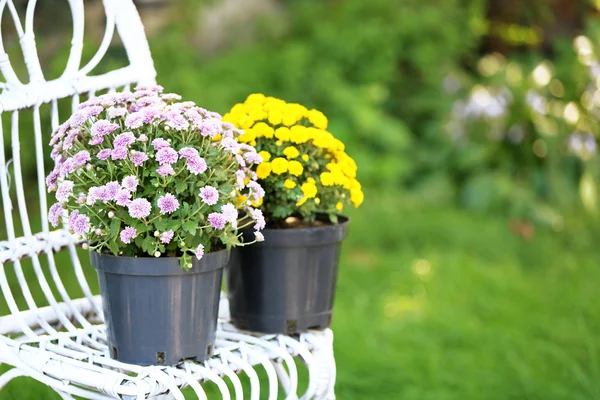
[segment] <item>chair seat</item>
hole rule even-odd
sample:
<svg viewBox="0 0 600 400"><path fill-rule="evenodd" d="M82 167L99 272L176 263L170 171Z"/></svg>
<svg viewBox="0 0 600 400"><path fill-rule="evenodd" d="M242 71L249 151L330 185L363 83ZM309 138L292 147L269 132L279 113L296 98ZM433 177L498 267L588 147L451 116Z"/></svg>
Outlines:
<svg viewBox="0 0 600 400"><path fill-rule="evenodd" d="M308 332L295 337L283 335L263 335L238 331L228 321L228 300L222 295L219 312L219 319L214 356L201 363L186 361L171 367L144 367L123 363L109 358L104 323L87 299L73 301L73 306L91 322L88 327L62 332L60 322L52 326L60 332L50 335L41 335L32 341L27 336L11 337L0 336L0 362L5 362L16 367L0 377L0 388L10 380L19 376L31 376L55 389L59 393L79 396L91 399L122 398L126 399L165 398L183 399L182 388L191 387L199 398L206 398L201 383L211 381L216 384L224 398L245 398L258 399L261 385L269 386L269 399L277 399L279 384L290 399L298 398L298 372L294 357L300 358L308 371L309 381L307 389L301 398L332 399L335 379L335 364L332 347L333 335L331 330ZM31 322L39 317L46 321L52 320L53 308L45 307L15 315L0 318L0 328L5 331L19 317ZM246 374L250 383L243 386L237 374ZM267 377L259 378L255 366L262 366ZM70 308L64 303L59 305L67 313ZM94 299L98 306L101 300L97 295ZM223 378L227 378L232 384L228 386Z"/></svg>

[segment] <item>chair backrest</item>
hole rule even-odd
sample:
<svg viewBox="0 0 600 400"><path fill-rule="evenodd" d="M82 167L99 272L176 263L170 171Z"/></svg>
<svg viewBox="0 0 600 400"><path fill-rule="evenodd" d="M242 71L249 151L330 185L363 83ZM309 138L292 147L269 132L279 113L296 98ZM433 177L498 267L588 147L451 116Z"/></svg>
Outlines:
<svg viewBox="0 0 600 400"><path fill-rule="evenodd" d="M13 68L0 31L0 70L5 80L0 85L0 195L2 202L1 222L4 218L5 232L0 229L0 286L6 304L0 298L0 334L17 331L31 337L37 334L30 326L38 326L47 333L53 333L55 328L50 326L39 311L39 305L49 305L62 326L68 330L75 329L75 325L90 325L70 298L77 293L82 293L99 313L79 261L73 237L64 230L50 231L48 223L45 177L50 167L44 165L50 152L48 144L51 132L69 115L59 116L59 100L71 98L72 110L78 106L81 97L91 97L100 91L129 90L129 84L153 84L156 74L142 23L132 0L102 0L106 18L106 30L97 52L85 65L81 66L84 41L85 6L95 2L80 0L69 0L54 7L63 7L65 13L72 12L73 31L68 60L63 73L56 79L46 80L39 60L34 31L36 0L28 0L23 23L13 0L0 0L0 22L10 15L13 20L19 42L29 79L27 83L22 82ZM129 65L101 74L91 75L114 42L115 30L119 36L127 55ZM24 176L22 159L30 159L35 156L35 177ZM65 274L65 269L56 266L70 264L74 273ZM75 276L80 285L71 284ZM1 315L10 313L10 325L7 318ZM14 291L17 282L20 288ZM37 216L30 221L30 215ZM63 281L70 280L66 286Z"/></svg>

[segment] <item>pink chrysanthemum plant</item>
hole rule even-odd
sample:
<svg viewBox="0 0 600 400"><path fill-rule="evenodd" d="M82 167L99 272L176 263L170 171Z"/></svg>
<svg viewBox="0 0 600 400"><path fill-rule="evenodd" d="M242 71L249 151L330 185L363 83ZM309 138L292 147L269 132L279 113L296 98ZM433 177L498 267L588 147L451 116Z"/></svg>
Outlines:
<svg viewBox="0 0 600 400"><path fill-rule="evenodd" d="M259 202L265 194L251 167L263 161L253 146L237 142L238 131L231 124L223 122L220 115L197 106L192 102L177 102L182 98L176 94L162 94L162 86L149 87L137 87L135 92L108 94L93 98L80 105L77 111L53 133L51 143L55 167L46 180L49 192L55 192L56 202L49 210L49 221L55 228L63 221L73 234L83 237L85 247L100 252L123 256L180 257L182 268L190 268L192 257L202 258L204 253L241 244L238 229L253 226L257 240L262 240L261 231L265 223L261 212L251 206L251 201L241 204L236 200L240 191L254 202Z"/></svg>

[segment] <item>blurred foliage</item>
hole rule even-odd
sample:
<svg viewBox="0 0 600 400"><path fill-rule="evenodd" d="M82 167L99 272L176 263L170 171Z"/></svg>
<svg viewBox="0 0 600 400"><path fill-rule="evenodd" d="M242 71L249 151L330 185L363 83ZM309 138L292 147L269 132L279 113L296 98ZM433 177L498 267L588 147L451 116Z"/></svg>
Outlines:
<svg viewBox="0 0 600 400"><path fill-rule="evenodd" d="M150 41L161 83L167 87L214 109L224 111L253 92L260 92L321 109L331 118L331 130L344 141L360 167L359 175L367 184L380 186L397 185L407 181L418 170L419 158L413 156L426 132L433 132L448 108L449 97L440 96L441 77L476 48L478 36L465 28L483 17L483 1L377 0L366 2L358 0L342 1L303 0L295 2L286 2L285 15L277 15L276 19L284 19L285 31L272 32L270 21L258 21L262 29L258 40L253 44L231 48L212 57L192 52L171 43L189 39L190 32L166 29L165 34Z"/></svg>

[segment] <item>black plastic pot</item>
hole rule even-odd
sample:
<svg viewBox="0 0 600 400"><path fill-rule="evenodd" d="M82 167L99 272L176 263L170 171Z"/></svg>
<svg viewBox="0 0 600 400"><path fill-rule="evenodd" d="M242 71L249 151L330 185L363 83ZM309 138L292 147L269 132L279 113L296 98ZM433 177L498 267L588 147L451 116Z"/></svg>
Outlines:
<svg viewBox="0 0 600 400"><path fill-rule="evenodd" d="M234 325L240 329L258 332L295 334L311 329L323 329L328 327L331 323L341 243L347 234L349 221L343 216L338 224L318 227L291 229L266 229L262 231L265 237L265 241L247 246L235 248L232 252L231 260L228 266L226 278L231 318Z"/></svg>
<svg viewBox="0 0 600 400"><path fill-rule="evenodd" d="M200 261L193 259L193 267L188 271L181 269L178 258L120 257L91 252L91 260L98 273L111 358L127 363L142 365L173 365L184 359L204 360L211 355L214 345L223 269L229 260L229 251L223 250L206 254Z"/></svg>

